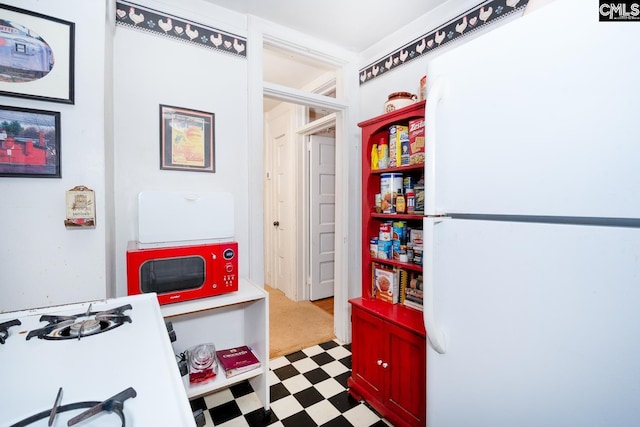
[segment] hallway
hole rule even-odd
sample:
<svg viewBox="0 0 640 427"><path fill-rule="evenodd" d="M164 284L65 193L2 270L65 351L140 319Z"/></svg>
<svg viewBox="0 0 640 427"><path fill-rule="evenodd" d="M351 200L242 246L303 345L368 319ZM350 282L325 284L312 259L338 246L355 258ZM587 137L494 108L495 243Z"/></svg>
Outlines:
<svg viewBox="0 0 640 427"><path fill-rule="evenodd" d="M332 313L333 305L328 299L314 303L307 301L295 302L286 297L283 292L265 285L265 290L269 293L270 359L289 354L320 343L329 341L335 338L334 329L334 321Z"/></svg>

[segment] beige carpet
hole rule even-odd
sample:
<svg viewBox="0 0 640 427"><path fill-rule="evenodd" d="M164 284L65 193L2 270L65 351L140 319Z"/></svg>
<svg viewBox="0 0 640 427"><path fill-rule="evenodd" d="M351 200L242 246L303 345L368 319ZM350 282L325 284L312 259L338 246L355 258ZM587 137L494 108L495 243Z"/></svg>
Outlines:
<svg viewBox="0 0 640 427"><path fill-rule="evenodd" d="M333 324L333 316L307 301L295 302L287 298L283 292L265 285L265 290L269 292L270 350L270 359L289 354L308 347L334 339Z"/></svg>

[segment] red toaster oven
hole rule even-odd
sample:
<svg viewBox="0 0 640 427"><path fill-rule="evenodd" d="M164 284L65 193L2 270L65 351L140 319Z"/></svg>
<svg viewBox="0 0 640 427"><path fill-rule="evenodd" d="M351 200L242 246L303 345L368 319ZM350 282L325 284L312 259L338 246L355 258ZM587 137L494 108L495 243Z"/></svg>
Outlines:
<svg viewBox="0 0 640 427"><path fill-rule="evenodd" d="M138 242L129 242L126 255L127 267L127 289L129 295L156 292L160 304L166 304L214 296L238 290L238 242L227 242L147 248L141 248Z"/></svg>

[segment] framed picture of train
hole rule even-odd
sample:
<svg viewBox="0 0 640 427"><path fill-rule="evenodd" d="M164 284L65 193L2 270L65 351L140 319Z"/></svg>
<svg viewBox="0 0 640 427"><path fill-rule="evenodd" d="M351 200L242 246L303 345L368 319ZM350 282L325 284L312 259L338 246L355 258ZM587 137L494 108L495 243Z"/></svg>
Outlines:
<svg viewBox="0 0 640 427"><path fill-rule="evenodd" d="M0 177L28 177L61 178L60 149L60 112L38 110L0 105Z"/></svg>
<svg viewBox="0 0 640 427"><path fill-rule="evenodd" d="M70 104L74 104L74 47L75 27L74 23L7 5L0 4L0 37L3 41L0 45L0 95L42 100Z"/></svg>

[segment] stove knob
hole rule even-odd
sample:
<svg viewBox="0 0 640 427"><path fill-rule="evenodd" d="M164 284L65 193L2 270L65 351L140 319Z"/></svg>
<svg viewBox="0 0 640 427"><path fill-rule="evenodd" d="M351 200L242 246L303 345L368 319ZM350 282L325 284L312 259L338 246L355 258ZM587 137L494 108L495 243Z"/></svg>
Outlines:
<svg viewBox="0 0 640 427"><path fill-rule="evenodd" d="M165 324L170 338L170 342L175 342L177 339L176 334L173 328L172 322L170 321L166 321Z"/></svg>
<svg viewBox="0 0 640 427"><path fill-rule="evenodd" d="M182 377L186 376L189 372L187 361L184 359L177 361L180 374Z"/></svg>

